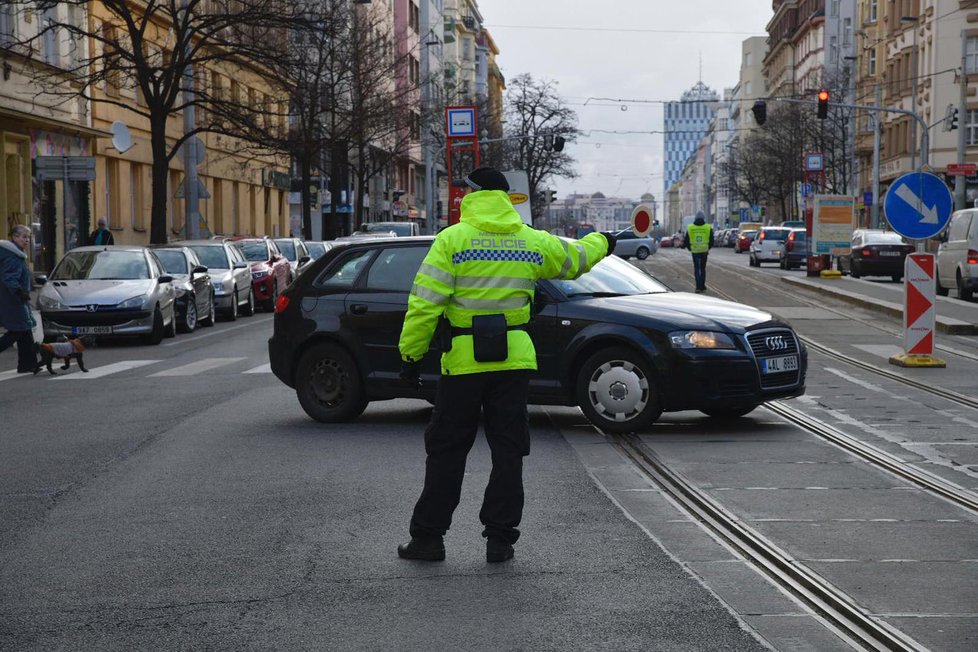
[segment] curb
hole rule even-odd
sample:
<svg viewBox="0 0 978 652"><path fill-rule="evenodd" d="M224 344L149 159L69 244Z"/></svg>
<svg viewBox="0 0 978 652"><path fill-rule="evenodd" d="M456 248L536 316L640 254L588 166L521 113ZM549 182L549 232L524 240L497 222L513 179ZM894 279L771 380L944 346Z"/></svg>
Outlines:
<svg viewBox="0 0 978 652"><path fill-rule="evenodd" d="M896 317L902 320L903 316L903 304L867 297L863 295L838 288L831 288L819 283L783 276L782 280L789 284L808 289L839 299L848 303L872 310L890 316ZM935 329L940 332L953 335L978 335L978 324L968 322L953 318L936 315L935 322Z"/></svg>

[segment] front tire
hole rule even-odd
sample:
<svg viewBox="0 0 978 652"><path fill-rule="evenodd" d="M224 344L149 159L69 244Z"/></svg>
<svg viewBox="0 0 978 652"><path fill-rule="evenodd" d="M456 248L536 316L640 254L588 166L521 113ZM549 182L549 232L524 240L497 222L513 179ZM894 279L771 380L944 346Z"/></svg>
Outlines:
<svg viewBox="0 0 978 652"><path fill-rule="evenodd" d="M295 381L296 393L303 410L313 419L326 423L346 422L355 418L363 412L367 404L363 383L356 362L345 350L334 344L317 344L304 353L298 364Z"/></svg>
<svg viewBox="0 0 978 652"><path fill-rule="evenodd" d="M959 299L966 301L971 301L973 298L973 291L965 287L962 275L959 270L956 278L956 282Z"/></svg>
<svg viewBox="0 0 978 652"><path fill-rule="evenodd" d="M253 286L248 289L248 300L242 312L243 316L253 316L255 313L255 302Z"/></svg>
<svg viewBox="0 0 978 652"><path fill-rule="evenodd" d="M601 350L589 357L581 367L576 383L576 397L579 406L587 418L599 429L609 432L631 432L641 430L655 421L662 413L661 402L656 383L648 363L639 352L627 347L617 346Z"/></svg>
<svg viewBox="0 0 978 652"><path fill-rule="evenodd" d="M226 319L233 322L237 320L239 308L238 301L238 291L236 287L232 289L230 307L225 314Z"/></svg>
<svg viewBox="0 0 978 652"><path fill-rule="evenodd" d="M208 314L206 317L200 319L201 324L206 327L213 327L216 322L216 307L213 291L210 295Z"/></svg>
<svg viewBox="0 0 978 652"><path fill-rule="evenodd" d="M157 305L154 310L152 331L148 334L143 336L146 344L153 345L158 345L162 342L164 335L164 321L162 313L158 305Z"/></svg>
<svg viewBox="0 0 978 652"><path fill-rule="evenodd" d="M191 295L187 299L187 305L182 323L180 327L181 332L187 333L191 333L195 331L199 322L198 321L198 314L196 304L196 297Z"/></svg>
<svg viewBox="0 0 978 652"><path fill-rule="evenodd" d="M639 247L636 253L636 257L640 260L645 260L650 254L649 248L644 247Z"/></svg>
<svg viewBox="0 0 978 652"><path fill-rule="evenodd" d="M169 325L164 328L164 338L172 338L176 337L178 328L175 303L171 305L171 313Z"/></svg>

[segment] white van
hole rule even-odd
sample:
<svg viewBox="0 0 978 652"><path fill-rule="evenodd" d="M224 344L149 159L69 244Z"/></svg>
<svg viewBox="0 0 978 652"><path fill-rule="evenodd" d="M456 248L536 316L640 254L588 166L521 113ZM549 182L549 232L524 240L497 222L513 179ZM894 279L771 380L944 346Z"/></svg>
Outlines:
<svg viewBox="0 0 978 652"><path fill-rule="evenodd" d="M971 300L974 292L978 290L978 207L954 212L946 232L946 237L939 247L937 254L936 290L938 295L947 296L950 289L956 289L960 299Z"/></svg>

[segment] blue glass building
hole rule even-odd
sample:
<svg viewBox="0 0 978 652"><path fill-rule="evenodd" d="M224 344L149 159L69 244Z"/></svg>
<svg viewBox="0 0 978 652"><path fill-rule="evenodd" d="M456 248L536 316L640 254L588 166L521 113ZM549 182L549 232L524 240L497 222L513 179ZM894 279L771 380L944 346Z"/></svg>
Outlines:
<svg viewBox="0 0 978 652"><path fill-rule="evenodd" d="M700 81L682 94L681 100L666 103L664 114L664 196L668 194L669 187L679 179L687 160L696 150L697 145L708 129L719 95Z"/></svg>

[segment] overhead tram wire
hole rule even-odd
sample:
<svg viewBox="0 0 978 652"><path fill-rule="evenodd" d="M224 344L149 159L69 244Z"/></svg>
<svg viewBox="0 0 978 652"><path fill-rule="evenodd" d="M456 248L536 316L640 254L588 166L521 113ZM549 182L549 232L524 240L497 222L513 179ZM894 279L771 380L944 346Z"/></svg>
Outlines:
<svg viewBox="0 0 978 652"><path fill-rule="evenodd" d="M524 29L558 31L585 31L589 32L634 33L672 34L697 35L763 36L755 30L749 31L703 30L652 28L613 28L591 27L561 26L519 25L499 25L490 23L486 26L492 29Z"/></svg>

